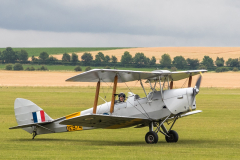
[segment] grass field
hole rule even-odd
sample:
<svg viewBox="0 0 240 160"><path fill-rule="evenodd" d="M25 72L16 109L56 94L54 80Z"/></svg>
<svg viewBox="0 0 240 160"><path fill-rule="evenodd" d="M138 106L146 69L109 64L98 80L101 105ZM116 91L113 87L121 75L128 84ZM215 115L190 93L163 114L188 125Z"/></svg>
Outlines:
<svg viewBox="0 0 240 160"><path fill-rule="evenodd" d="M41 52L46 52L50 55L62 54L66 52L66 53L79 52L87 52L94 51L105 50L109 50L122 49L124 48L116 47L109 47L103 48L105 47L91 48L83 48L77 47L79 48L13 48L14 51L20 51L22 49L26 50L28 52L28 56L30 57L34 55L35 56L39 56ZM0 48L0 51L2 51L6 49L7 48Z"/></svg>
<svg viewBox="0 0 240 160"><path fill-rule="evenodd" d="M240 89L235 89L201 88L200 94L197 97L197 109L203 110L203 113L179 119L173 129L177 131L179 135L179 141L176 143L167 143L162 135L159 134L159 143L152 145L146 144L144 139L145 135L148 131L147 127L140 129L131 128L112 130L97 129L95 130L74 132L70 133L61 133L36 136L35 140L31 140L31 135L23 130L10 130L7 128L17 125L14 115L14 111L13 106L15 98L19 97L29 99L38 105L53 118L58 118L73 112L92 107L95 89L94 87L1 87L0 98L1 96L0 110L1 108L0 117L0 159L71 159L75 158L80 159L240 159L240 140L239 136L240 128L240 121L239 117L240 111ZM132 90L142 96L143 92L139 87ZM118 92L127 92L127 88L119 88ZM101 90L102 97L106 91ZM109 93L106 97L109 98Z"/></svg>
<svg viewBox="0 0 240 160"><path fill-rule="evenodd" d="M76 66L59 65L58 65L44 65L43 66L47 67L48 70L53 71L74 71L74 69ZM123 70L127 70L144 71L152 71L157 69L155 68L131 68L119 67L116 69ZM26 64L22 64L24 69L24 70L28 67L34 66L33 67L36 69L41 67L42 65L36 65ZM7 64L0 64L0 70L4 70L5 69ZM105 67L103 67L90 67L93 69L101 69ZM86 66L81 66L82 70L85 71ZM114 67L111 67L111 69L114 69ZM14 64L11 65L14 66Z"/></svg>

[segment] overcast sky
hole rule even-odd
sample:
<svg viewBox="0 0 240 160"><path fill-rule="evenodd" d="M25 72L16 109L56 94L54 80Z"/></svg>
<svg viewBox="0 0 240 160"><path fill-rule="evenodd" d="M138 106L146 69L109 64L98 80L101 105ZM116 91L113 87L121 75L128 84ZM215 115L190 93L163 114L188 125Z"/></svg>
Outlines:
<svg viewBox="0 0 240 160"><path fill-rule="evenodd" d="M0 0L0 47L101 47L152 47L175 46L239 46L240 42L240 1L234 0L137 0L43 0Z"/></svg>

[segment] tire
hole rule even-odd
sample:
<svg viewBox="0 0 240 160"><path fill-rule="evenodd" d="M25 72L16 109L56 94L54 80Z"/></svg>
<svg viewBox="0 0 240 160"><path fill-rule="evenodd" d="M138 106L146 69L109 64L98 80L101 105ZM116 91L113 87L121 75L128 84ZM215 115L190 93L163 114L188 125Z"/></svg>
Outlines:
<svg viewBox="0 0 240 160"><path fill-rule="evenodd" d="M151 144L157 143L158 141L158 137L157 133L156 133L152 131L151 131L146 134L145 139L146 143Z"/></svg>
<svg viewBox="0 0 240 160"><path fill-rule="evenodd" d="M171 130L168 134L170 137L165 136L165 138L168 143L177 142L179 137L178 136L177 132L173 130Z"/></svg>

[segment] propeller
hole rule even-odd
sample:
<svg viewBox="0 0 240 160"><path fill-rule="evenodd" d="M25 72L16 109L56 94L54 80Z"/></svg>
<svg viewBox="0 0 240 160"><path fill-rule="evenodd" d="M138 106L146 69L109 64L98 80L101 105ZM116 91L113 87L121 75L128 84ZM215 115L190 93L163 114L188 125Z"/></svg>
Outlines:
<svg viewBox="0 0 240 160"><path fill-rule="evenodd" d="M202 75L200 75L198 79L194 88L193 89L193 95L195 98L196 94L200 93L199 92L200 86L201 85Z"/></svg>
<svg viewBox="0 0 240 160"><path fill-rule="evenodd" d="M191 108L193 105L195 98L195 97L199 92L200 87L202 78L202 74L200 72L200 75L198 79L197 80L195 87L193 89L193 95L192 100L193 98L192 103L191 107L190 105L190 111L191 109Z"/></svg>

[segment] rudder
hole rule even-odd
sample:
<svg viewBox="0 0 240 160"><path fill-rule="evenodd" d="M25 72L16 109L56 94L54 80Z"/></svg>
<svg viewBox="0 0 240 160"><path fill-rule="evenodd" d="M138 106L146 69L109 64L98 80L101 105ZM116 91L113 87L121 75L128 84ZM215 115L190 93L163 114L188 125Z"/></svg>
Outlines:
<svg viewBox="0 0 240 160"><path fill-rule="evenodd" d="M17 98L14 103L14 107L16 122L17 120L18 125L22 125L34 123L45 122L50 122L54 120L44 112L42 108L41 108L31 101L26 99L21 98ZM32 127L28 127L24 128L21 128L30 133L32 133Z"/></svg>

